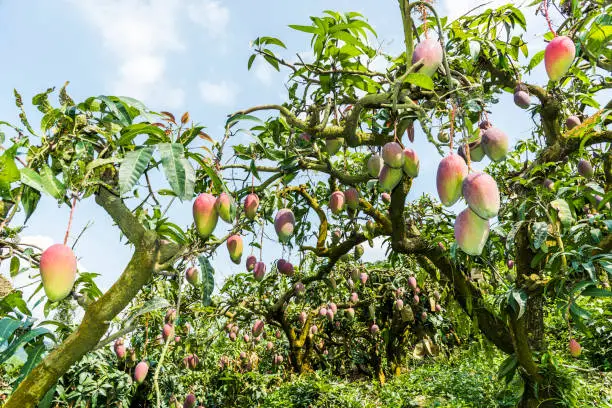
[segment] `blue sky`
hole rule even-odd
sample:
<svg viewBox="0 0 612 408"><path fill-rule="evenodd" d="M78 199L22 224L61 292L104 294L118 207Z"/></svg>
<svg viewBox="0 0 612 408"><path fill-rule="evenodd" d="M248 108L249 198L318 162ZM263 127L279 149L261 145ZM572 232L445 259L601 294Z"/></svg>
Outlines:
<svg viewBox="0 0 612 408"><path fill-rule="evenodd" d="M4 57L0 80L0 120L19 123L11 91L16 87L28 102L34 94L52 86L60 87L66 80L70 81L69 91L75 100L101 94L124 95L138 98L154 110L168 110L178 115L187 110L193 120L207 126L208 133L215 139L221 138L226 117L231 112L258 104L283 102L285 74L258 62L247 72L247 60L251 52L249 42L258 36L269 35L281 38L289 48L284 57L295 60L295 53L307 51L310 36L288 29L287 24L309 24L308 16L321 14L326 9L363 12L377 32L379 41L387 52L398 54L403 46L402 29L396 0L364 1L287 1L277 0L256 2L208 0L113 0L0 1L0 48ZM103 274L98 281L102 288L108 288L122 271L130 255L129 248L119 242L119 234L108 216L91 199L78 203L71 235L74 239L88 221L94 220L75 249L82 268ZM44 198L23 234L24 240L46 246L62 240L68 218L68 208L59 208L52 200ZM493 122L508 133L512 143L529 135L531 121L528 113L514 106L509 95L505 95L493 110ZM421 173L409 197L414 198L425 192L436 193L433 189L439 155L418 136L415 147L421 158ZM534 17L531 9L526 14L532 26L526 37L532 54L545 47L542 38L547 26L540 16ZM458 16L482 2L467 0L445 0L436 3L441 15ZM245 267L232 265L223 247L214 261L217 271L217 286L222 285L222 277ZM191 224L191 203L181 203L168 214L181 227ZM530 80L541 83L545 82L544 67L540 65ZM385 249L376 248L367 252L368 259L381 258ZM264 260L270 261L278 256L277 249L264 252ZM25 285L31 279L25 274L16 280L15 286ZM220 236L227 225L221 223L216 232ZM265 248L279 248L271 241Z"/></svg>

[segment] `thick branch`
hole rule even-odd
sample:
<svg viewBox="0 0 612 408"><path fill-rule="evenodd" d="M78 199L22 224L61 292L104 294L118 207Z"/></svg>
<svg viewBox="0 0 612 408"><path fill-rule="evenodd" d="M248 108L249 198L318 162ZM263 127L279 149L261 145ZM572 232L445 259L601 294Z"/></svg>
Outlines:
<svg viewBox="0 0 612 408"><path fill-rule="evenodd" d="M454 293L454 297L458 302L466 314L473 319L477 320L479 328L486 338L507 354L512 354L514 349L507 326L503 320L488 309L485 304L481 291L446 257L440 248L436 247L427 249L422 256L418 256L419 264L435 279L437 275L433 267L437 268L442 278L450 284Z"/></svg>

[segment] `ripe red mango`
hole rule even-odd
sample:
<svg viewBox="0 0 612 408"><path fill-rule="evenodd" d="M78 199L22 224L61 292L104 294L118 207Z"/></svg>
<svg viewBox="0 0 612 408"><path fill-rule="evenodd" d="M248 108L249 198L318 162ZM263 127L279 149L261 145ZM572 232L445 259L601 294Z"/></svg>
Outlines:
<svg viewBox="0 0 612 408"><path fill-rule="evenodd" d="M259 198L256 194L252 193L247 195L245 199L244 206L245 215L251 220L255 219L260 202Z"/></svg>
<svg viewBox="0 0 612 408"><path fill-rule="evenodd" d="M275 217L274 226L280 242L285 243L289 241L294 232L295 224L295 217L292 211L287 208L285 208L278 211Z"/></svg>
<svg viewBox="0 0 612 408"><path fill-rule="evenodd" d="M295 293L299 295L304 293L305 289L305 287L303 283L301 282L297 282L294 286Z"/></svg>
<svg viewBox="0 0 612 408"><path fill-rule="evenodd" d="M294 272L294 267L291 262L281 260L285 262L280 263L280 259L278 264L277 262L277 267L280 273L289 277L293 276L295 271Z"/></svg>
<svg viewBox="0 0 612 408"><path fill-rule="evenodd" d="M330 209L333 214L338 214L344 210L345 202L345 197L343 192L339 191L334 191L331 195L330 199L329 204Z"/></svg>
<svg viewBox="0 0 612 408"><path fill-rule="evenodd" d="M403 152L404 160L403 169L405 173L409 176L413 178L417 177L419 173L420 162L417 153L413 149L407 148Z"/></svg>
<svg viewBox="0 0 612 408"><path fill-rule="evenodd" d="M164 340L167 340L169 337L174 336L174 327L170 324L166 323L163 327L162 334Z"/></svg>
<svg viewBox="0 0 612 408"><path fill-rule="evenodd" d="M148 363L144 361L140 361L136 366L134 372L134 380L139 384L141 384L145 379L147 375L149 367Z"/></svg>
<svg viewBox="0 0 612 408"><path fill-rule="evenodd" d="M379 178L379 182L380 188L384 191L392 191L400 182L402 178L403 173L401 168L395 168L384 165L380 173Z"/></svg>
<svg viewBox="0 0 612 408"><path fill-rule="evenodd" d="M381 171L384 164L384 162L381 156L377 154L373 154L368 160L367 165L368 172L371 177L379 177L379 175Z"/></svg>
<svg viewBox="0 0 612 408"><path fill-rule="evenodd" d="M479 172L475 172L469 174L464 180L462 186L462 193L468 205L476 214L482 218L487 219L497 216L500 206L500 194L496 182L492 177L485 173Z"/></svg>
<svg viewBox="0 0 612 408"><path fill-rule="evenodd" d="M485 153L491 160L496 162L504 159L508 153L509 147L509 142L508 137L500 128L491 127L484 131L481 143Z"/></svg>
<svg viewBox="0 0 612 408"><path fill-rule="evenodd" d="M185 399L183 404L183 408L192 408L195 406L196 402L196 398L194 394L188 394Z"/></svg>
<svg viewBox="0 0 612 408"><path fill-rule="evenodd" d="M453 205L460 198L463 179L468 175L468 168L466 162L457 154L451 153L451 154L442 159L438 167L436 179L437 190L441 203L447 207Z"/></svg>
<svg viewBox="0 0 612 408"><path fill-rule="evenodd" d="M368 279L368 274L364 272L362 272L361 274L360 272L359 278L362 284L365 285Z"/></svg>
<svg viewBox="0 0 612 408"><path fill-rule="evenodd" d="M255 279L255 280L259 281L263 280L266 270L266 264L260 261L255 264L253 271L253 275Z"/></svg>
<svg viewBox="0 0 612 408"><path fill-rule="evenodd" d="M412 65L420 61L424 65L416 72L422 73L429 76L433 75L441 64L443 59L443 51L439 41L432 39L426 39L417 44L414 50L412 60Z"/></svg>
<svg viewBox="0 0 612 408"><path fill-rule="evenodd" d="M545 68L550 80L557 81L567 73L575 57L576 51L574 42L568 36L558 36L552 39L546 47L544 56Z"/></svg>
<svg viewBox="0 0 612 408"><path fill-rule="evenodd" d="M218 220L218 213L216 209L216 199L213 195L206 193L202 193L195 199L193 206L193 214L194 220L198 234L203 238L206 238L210 236L216 227Z"/></svg>
<svg viewBox="0 0 612 408"><path fill-rule="evenodd" d="M573 337L569 342L569 350L572 357L579 357L581 353L581 346Z"/></svg>
<svg viewBox="0 0 612 408"><path fill-rule="evenodd" d="M41 255L39 267L44 290L49 300L54 301L58 301L64 299L71 291L76 277L77 267L76 257L70 247L62 244L54 244L45 250Z"/></svg>
<svg viewBox="0 0 612 408"><path fill-rule="evenodd" d="M594 174L594 170L590 162L584 159L581 159L578 164L577 167L578 173L582 176L586 178L591 178Z"/></svg>
<svg viewBox="0 0 612 408"><path fill-rule="evenodd" d="M246 268L249 272L253 270L257 262L257 258L255 256L251 255L249 255L246 260Z"/></svg>
<svg viewBox="0 0 612 408"><path fill-rule="evenodd" d="M114 344L114 350L116 355L118 359L122 359L125 358L126 354L126 348L123 342L123 339L118 339Z"/></svg>
<svg viewBox="0 0 612 408"><path fill-rule="evenodd" d="M404 162L403 150L399 143L395 142L389 142L384 145L382 151L382 157L386 165L393 168L401 168Z"/></svg>
<svg viewBox="0 0 612 408"><path fill-rule="evenodd" d="M456 218L454 226L454 233L458 246L466 253L470 255L480 255L486 243L489 233L489 221L480 217L469 208L465 208Z"/></svg>
<svg viewBox="0 0 612 408"><path fill-rule="evenodd" d="M518 106L524 109L525 109L529 108L530 104L530 97L528 93L524 91L520 90L519 90L514 93L513 99L514 97L514 103Z"/></svg>
<svg viewBox="0 0 612 408"><path fill-rule="evenodd" d="M298 315L298 320L299 320L301 324L303 324L305 323L307 318L307 313L303 311Z"/></svg>
<svg viewBox="0 0 612 408"><path fill-rule="evenodd" d="M229 194L222 192L216 200L215 204L215 208L221 219L228 223L232 223L235 215L235 210L233 198Z"/></svg>
<svg viewBox="0 0 612 408"><path fill-rule="evenodd" d="M568 130L571 130L580 125L581 125L581 121L579 117L575 115L570 115L566 120L566 126Z"/></svg>
<svg viewBox="0 0 612 408"><path fill-rule="evenodd" d="M258 336L261 334L264 328L264 323L262 320L258 319L257 319L254 324L252 330L253 335L257 337Z"/></svg>
<svg viewBox="0 0 612 408"><path fill-rule="evenodd" d="M243 241L240 235L234 234L228 238L226 243L231 260L236 264L240 264L243 250Z"/></svg>
<svg viewBox="0 0 612 408"><path fill-rule="evenodd" d="M344 196L346 201L346 205L350 208L356 211L359 207L359 194L358 190L353 187L351 187L344 192Z"/></svg>
<svg viewBox="0 0 612 408"><path fill-rule="evenodd" d="M195 267L191 267L187 269L186 274L186 280L191 284L195 286L196 285L200 282L200 270Z"/></svg>

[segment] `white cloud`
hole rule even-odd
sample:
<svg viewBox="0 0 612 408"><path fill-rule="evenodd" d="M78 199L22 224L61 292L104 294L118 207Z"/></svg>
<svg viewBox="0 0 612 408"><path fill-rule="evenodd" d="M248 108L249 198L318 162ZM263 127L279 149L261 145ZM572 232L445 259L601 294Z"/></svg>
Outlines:
<svg viewBox="0 0 612 408"><path fill-rule="evenodd" d="M208 31L209 35L213 37L218 37L224 34L229 21L230 15L229 10L220 4L220 2L212 0L199 0L188 5L188 17L193 21L199 24Z"/></svg>
<svg viewBox="0 0 612 408"><path fill-rule="evenodd" d="M217 1L211 0L194 0L190 2L179 0L69 0L83 15L95 32L101 36L102 43L116 61L117 72L108 84L109 92L121 95L128 95L142 100L146 103L159 105L163 108L174 109L181 107L185 96L183 90L167 76L168 61L172 53L184 51L187 47L186 40L181 37L181 30L185 20L191 20L203 26L210 36L219 37L225 32L230 17L229 10Z"/></svg>
<svg viewBox="0 0 612 408"><path fill-rule="evenodd" d="M364 250L364 254L362 259L366 262L373 262L382 261L387 259L387 255L386 253L387 249L387 245L383 245L384 238L378 237L373 240L373 247L370 247L367 242L363 244Z"/></svg>
<svg viewBox="0 0 612 408"><path fill-rule="evenodd" d="M261 58L256 58L256 59L253 65L253 71L255 74L256 78L266 85L271 85L273 77L272 76L275 71L266 61Z"/></svg>
<svg viewBox="0 0 612 408"><path fill-rule="evenodd" d="M232 106L235 102L237 91L236 86L225 81L215 83L207 81L200 81L198 85L201 97L207 103L222 106Z"/></svg>

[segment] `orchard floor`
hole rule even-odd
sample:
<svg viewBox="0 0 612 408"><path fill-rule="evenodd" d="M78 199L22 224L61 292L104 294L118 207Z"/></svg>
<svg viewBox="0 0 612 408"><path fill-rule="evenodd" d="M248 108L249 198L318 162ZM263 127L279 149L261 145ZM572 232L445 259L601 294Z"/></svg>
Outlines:
<svg viewBox="0 0 612 408"><path fill-rule="evenodd" d="M507 386L504 381L497 379L497 371L504 357L491 350L473 350L459 352L439 360L416 363L399 376L389 379L384 386L368 381L345 381L328 374L316 373L277 380L276 387L259 376L271 380L274 375L242 375L243 389L236 397L236 406L255 406L275 408L301 407L316 408L433 407L514 407L520 398L522 384L516 375ZM580 362L568 360L560 364L559 368L564 376L563 396L556 406L565 407L612 407L612 372L602 373L584 366L580 368Z"/></svg>

